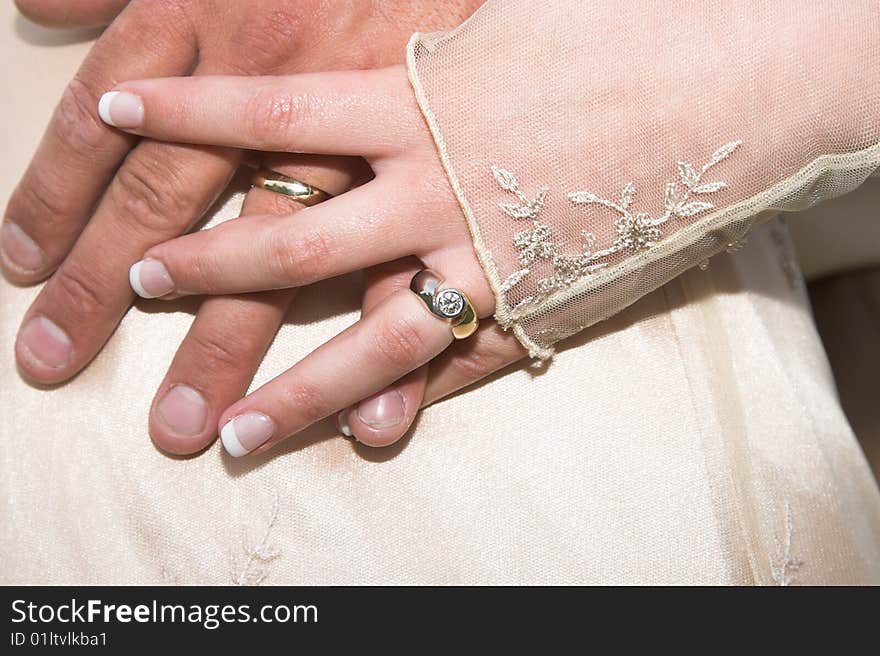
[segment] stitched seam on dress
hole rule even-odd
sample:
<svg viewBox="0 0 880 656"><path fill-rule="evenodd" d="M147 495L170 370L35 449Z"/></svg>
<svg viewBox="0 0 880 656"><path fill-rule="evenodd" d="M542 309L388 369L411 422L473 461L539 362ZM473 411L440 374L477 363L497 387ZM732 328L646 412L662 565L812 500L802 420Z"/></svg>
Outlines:
<svg viewBox="0 0 880 656"><path fill-rule="evenodd" d="M717 317L717 297L713 296L696 301L697 292L692 288L692 280L687 275L678 278L690 310L700 314L695 319L701 327L696 345L702 352L705 364L710 370L707 381L710 399L715 407L720 431L718 446L721 460L721 473L730 489L730 506L737 523L737 528L742 538L746 557L753 584L765 584L768 580L769 552L761 539L753 488L749 487L755 479L750 456L744 449L740 441L747 436L744 423L744 410L735 393L725 392L722 380L736 388L736 377L731 358L732 353L724 324ZM737 404L733 411L726 404Z"/></svg>
<svg viewBox="0 0 880 656"><path fill-rule="evenodd" d="M750 574L750 580L742 582L754 584L755 580L754 568L748 555L748 542L742 528L742 519L736 508L736 504L731 503L725 504L728 495L719 493L712 472L722 469L725 456L716 456L714 467L710 460L708 431L703 421L703 415L697 406L695 389L698 387L692 376L689 360L685 355L684 342L672 315L673 307L669 297L669 286L665 285L660 288L667 308L667 320L682 366L689 391L688 395L697 425L702 449L703 461L706 472L710 497L712 501L713 513L717 522L722 525L727 516L732 515L737 525L737 533L744 543L739 551L732 539L725 539L726 532L719 525L718 530L722 542L732 555L724 563L731 581L737 581L735 566L740 559L735 555L741 551L745 554L744 563L739 563L739 567ZM677 278L672 284L677 284L683 299L691 304L688 291L682 278ZM724 455L725 451L721 445L718 451ZM717 478L723 480L723 475Z"/></svg>

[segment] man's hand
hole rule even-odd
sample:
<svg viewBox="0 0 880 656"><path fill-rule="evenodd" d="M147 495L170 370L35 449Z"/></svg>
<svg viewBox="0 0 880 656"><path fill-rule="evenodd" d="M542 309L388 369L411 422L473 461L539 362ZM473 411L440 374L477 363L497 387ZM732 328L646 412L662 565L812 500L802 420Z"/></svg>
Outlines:
<svg viewBox="0 0 880 656"><path fill-rule="evenodd" d="M15 0L15 4L21 13L31 20L47 27L66 28L100 27L108 25L124 7L128 4L129 0L88 0L72 3L68 0Z"/></svg>
<svg viewBox="0 0 880 656"><path fill-rule="evenodd" d="M9 203L0 233L0 261L5 276L24 285L52 276L24 318L16 344L16 358L23 374L37 383L59 383L75 375L97 354L133 301L126 271L149 247L190 230L224 188L243 157L239 150L143 142L103 125L96 112L101 93L123 80L187 74L260 74L377 67L402 61L406 40L415 30L438 30L459 24L481 3L477 0L446 2L395 0L341 3L328 0L252 0L248 2L213 0L93 0L74 6L54 0L18 0L24 14L67 26L101 23L123 10L101 37L66 90L34 158ZM213 440L220 412L243 395L287 308L289 292L247 297L210 299L203 307L160 388L151 413L151 435L163 449L190 454ZM295 157L272 166L337 194L363 180L361 160L307 161ZM249 211L291 211L288 201L261 191L259 198L248 198Z"/></svg>

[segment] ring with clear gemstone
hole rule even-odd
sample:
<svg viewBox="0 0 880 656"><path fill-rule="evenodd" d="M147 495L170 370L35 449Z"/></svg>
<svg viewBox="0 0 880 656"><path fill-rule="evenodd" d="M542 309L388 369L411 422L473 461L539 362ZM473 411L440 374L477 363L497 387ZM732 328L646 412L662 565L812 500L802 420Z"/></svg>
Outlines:
<svg viewBox="0 0 880 656"><path fill-rule="evenodd" d="M446 289L437 293L434 298L434 307L436 312L444 317L452 319L458 317L462 313L465 308L465 300L462 293L453 289Z"/></svg>
<svg viewBox="0 0 880 656"><path fill-rule="evenodd" d="M434 315L442 319L449 320L452 334L455 339L464 339L472 335L479 328L479 319L470 301L465 293L453 288L447 289L439 289L443 282L443 277L429 269L422 269L414 275L410 283L410 288Z"/></svg>

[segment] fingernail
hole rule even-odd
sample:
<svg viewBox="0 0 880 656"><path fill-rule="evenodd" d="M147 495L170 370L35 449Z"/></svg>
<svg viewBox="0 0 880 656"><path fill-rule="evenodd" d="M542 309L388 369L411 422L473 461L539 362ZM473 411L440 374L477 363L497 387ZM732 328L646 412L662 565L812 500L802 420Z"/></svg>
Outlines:
<svg viewBox="0 0 880 656"><path fill-rule="evenodd" d="M234 457L244 456L263 444L275 433L275 423L267 416L258 412L248 412L226 423L221 430L221 440L227 452Z"/></svg>
<svg viewBox="0 0 880 656"><path fill-rule="evenodd" d="M67 334L52 321L44 317L36 317L28 321L22 329L19 336L20 343L28 357L32 359L35 363L53 369L60 369L66 366L70 359L72 351L72 343Z"/></svg>
<svg viewBox="0 0 880 656"><path fill-rule="evenodd" d="M345 437L354 437L349 424L348 421L349 409L345 409L338 413L337 418L337 424L340 431Z"/></svg>
<svg viewBox="0 0 880 656"><path fill-rule="evenodd" d="M127 92L111 91L102 95L98 107L99 115L104 122L112 126L127 129L139 127L143 121L144 113L143 101L139 96Z"/></svg>
<svg viewBox="0 0 880 656"><path fill-rule="evenodd" d="M173 281L165 266L159 260L146 259L135 263L129 270L129 281L132 288L140 297L150 299L163 296L173 291L175 286Z"/></svg>
<svg viewBox="0 0 880 656"><path fill-rule="evenodd" d="M159 418L175 433L179 435L194 436L203 432L208 417L208 406L202 395L194 389L186 385L176 385L169 390L157 404L156 409Z"/></svg>
<svg viewBox="0 0 880 656"><path fill-rule="evenodd" d="M405 403L402 395L396 389L379 393L359 404L357 410L358 417L365 423L374 428L379 429L387 428L397 425L403 420L405 413Z"/></svg>
<svg viewBox="0 0 880 656"><path fill-rule="evenodd" d="M0 229L0 249L2 249L3 257L19 269L30 272L42 269L45 263L45 255L41 248L16 224L6 220Z"/></svg>

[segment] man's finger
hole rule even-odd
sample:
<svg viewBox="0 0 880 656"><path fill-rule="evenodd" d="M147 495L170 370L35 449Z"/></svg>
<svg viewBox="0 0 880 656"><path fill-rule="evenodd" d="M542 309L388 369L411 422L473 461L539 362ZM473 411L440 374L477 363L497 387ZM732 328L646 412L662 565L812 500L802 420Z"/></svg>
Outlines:
<svg viewBox="0 0 880 656"><path fill-rule="evenodd" d="M106 126L98 117L97 104L102 92L119 81L136 76L183 74L191 67L196 55L196 40L185 14L175 3L137 3L124 13L100 38L65 91L35 155L8 204L0 234L0 260L4 274L17 283L31 283L46 277L68 253L118 166L134 143L132 138Z"/></svg>
<svg viewBox="0 0 880 656"><path fill-rule="evenodd" d="M19 368L27 378L45 384L61 382L76 374L98 353L132 303L134 296L125 281L129 266L150 246L186 231L205 212L225 186L237 166L239 152L190 146L176 146L148 142L139 145L121 168L73 250L42 290L24 317L16 342L16 355Z"/></svg>
<svg viewBox="0 0 880 656"><path fill-rule="evenodd" d="M130 0L77 0L73 2L69 0L15 0L16 5L21 13L30 20L46 27L61 28L77 28L98 27L110 24L117 15L125 8Z"/></svg>

